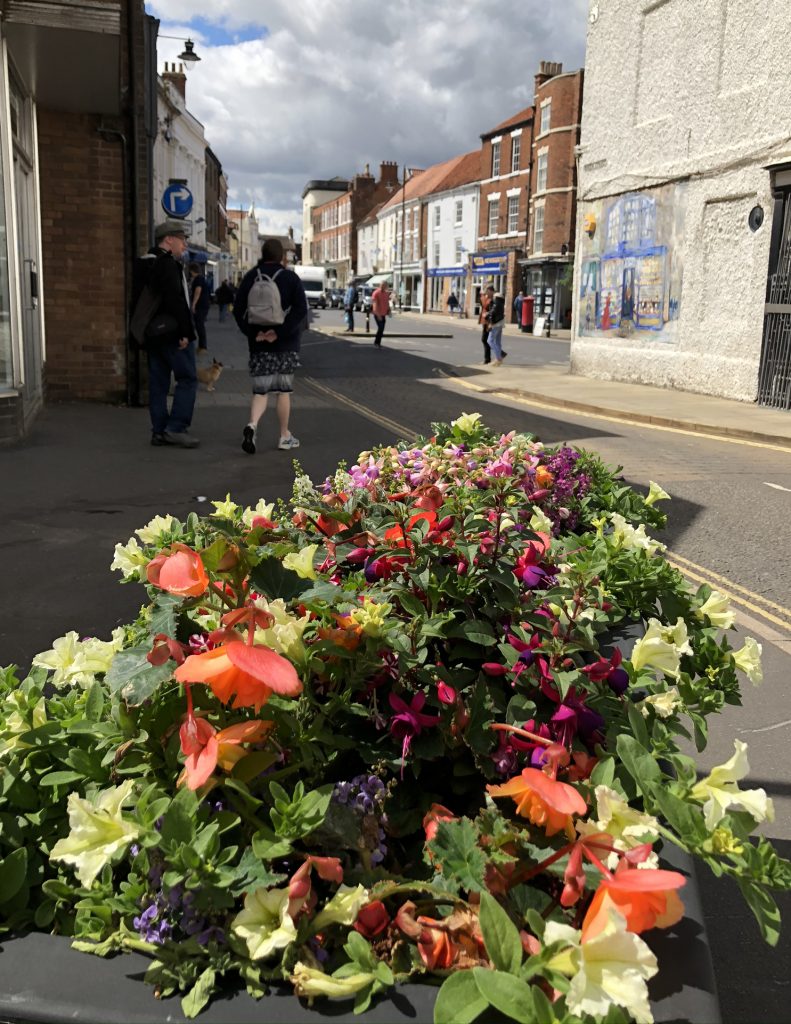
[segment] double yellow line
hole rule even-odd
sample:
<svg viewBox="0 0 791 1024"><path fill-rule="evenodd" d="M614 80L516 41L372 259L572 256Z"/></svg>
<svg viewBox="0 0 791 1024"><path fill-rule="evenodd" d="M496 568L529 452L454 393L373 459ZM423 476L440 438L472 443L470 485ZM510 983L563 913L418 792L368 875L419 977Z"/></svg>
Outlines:
<svg viewBox="0 0 791 1024"><path fill-rule="evenodd" d="M700 566L675 552L667 551L665 554L668 561L686 577L699 584L705 584L727 596L737 611L741 608L781 629L791 637L791 610L756 593L707 568Z"/></svg>
<svg viewBox="0 0 791 1024"><path fill-rule="evenodd" d="M757 617L759 622L770 623L781 630L791 638L791 610L756 593L705 567L699 565L675 552L667 551L666 556L669 562L686 577L697 584L705 584L727 596L737 610L742 609ZM414 430L370 408L359 403L311 377L303 377L304 382L316 391L351 409L372 422L384 427L400 438L411 441L418 436Z"/></svg>

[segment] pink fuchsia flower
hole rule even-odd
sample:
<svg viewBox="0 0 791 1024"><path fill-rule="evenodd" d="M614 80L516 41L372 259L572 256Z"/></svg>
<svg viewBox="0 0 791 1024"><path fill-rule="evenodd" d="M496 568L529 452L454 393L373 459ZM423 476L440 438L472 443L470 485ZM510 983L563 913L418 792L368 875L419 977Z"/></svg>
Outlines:
<svg viewBox="0 0 791 1024"><path fill-rule="evenodd" d="M402 769L414 737L420 735L423 729L435 726L440 722L440 716L424 714L422 709L426 701L426 696L422 693L416 693L409 704L396 694L390 693L388 698L391 708L397 713L391 718L390 729L391 734L394 738L402 740Z"/></svg>
<svg viewBox="0 0 791 1024"><path fill-rule="evenodd" d="M613 691L619 696L623 694L629 685L628 673L621 667L622 655L620 649L615 649L609 659L601 657L593 664L582 667L581 671L587 675L591 681L606 682Z"/></svg>
<svg viewBox="0 0 791 1024"><path fill-rule="evenodd" d="M456 700L456 690L443 680L440 680L437 685L437 696L441 703L448 705L453 705Z"/></svg>

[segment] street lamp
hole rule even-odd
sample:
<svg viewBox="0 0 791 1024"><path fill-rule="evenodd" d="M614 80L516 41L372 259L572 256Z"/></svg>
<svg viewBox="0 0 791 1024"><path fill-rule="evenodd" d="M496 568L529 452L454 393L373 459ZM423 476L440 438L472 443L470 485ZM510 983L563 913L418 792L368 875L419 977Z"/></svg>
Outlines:
<svg viewBox="0 0 791 1024"><path fill-rule="evenodd" d="M189 66L201 60L201 59L194 51L194 42L190 39L182 40L184 44L184 51L176 58ZM158 38L165 39L179 40L181 37L166 35L158 35Z"/></svg>

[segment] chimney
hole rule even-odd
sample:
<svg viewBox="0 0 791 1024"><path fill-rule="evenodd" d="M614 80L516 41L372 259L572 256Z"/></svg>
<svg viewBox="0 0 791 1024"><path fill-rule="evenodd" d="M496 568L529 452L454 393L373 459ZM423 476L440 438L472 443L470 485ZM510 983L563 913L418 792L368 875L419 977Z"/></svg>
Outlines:
<svg viewBox="0 0 791 1024"><path fill-rule="evenodd" d="M179 93L186 103L186 76L182 63L177 66L174 62L171 66L166 62L164 71L161 76L163 81L171 83Z"/></svg>
<svg viewBox="0 0 791 1024"><path fill-rule="evenodd" d="M548 80L562 73L562 63L558 62L545 61L541 61L539 65L539 70L535 77L535 92Z"/></svg>
<svg viewBox="0 0 791 1024"><path fill-rule="evenodd" d="M391 161L382 161L380 164L380 184L392 184L397 187L400 186L398 167L398 163Z"/></svg>

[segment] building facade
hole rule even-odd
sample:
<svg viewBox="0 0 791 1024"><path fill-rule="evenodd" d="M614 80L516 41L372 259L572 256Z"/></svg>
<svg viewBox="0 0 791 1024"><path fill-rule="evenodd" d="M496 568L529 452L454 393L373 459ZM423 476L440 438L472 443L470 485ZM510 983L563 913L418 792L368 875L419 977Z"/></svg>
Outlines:
<svg viewBox="0 0 791 1024"><path fill-rule="evenodd" d="M228 228L230 264L230 277L233 284L238 285L245 273L255 265L260 258L261 248L258 223L254 207L252 203L247 210L241 208L236 210L232 209L228 211Z"/></svg>
<svg viewBox="0 0 791 1024"><path fill-rule="evenodd" d="M653 384L789 408L791 404L791 134L788 127L791 79L777 71L787 64L789 33L786 4L769 0L757 18L753 7L720 0L669 0L661 5L610 0L605 4L591 4L579 167L578 247L575 270L576 303L571 358L574 373ZM631 40L631 45L613 47L613 39Z"/></svg>
<svg viewBox="0 0 791 1024"><path fill-rule="evenodd" d="M375 206L387 200L398 188L398 167L394 162L384 161L380 165L379 180L375 179L367 165L363 173L354 176L347 191L314 208L312 215L313 234L310 258L311 264L324 266L329 280L339 287L346 285L356 274L357 260L357 236L359 224ZM305 252L305 243L303 238L303 256Z"/></svg>
<svg viewBox="0 0 791 1024"><path fill-rule="evenodd" d="M532 143L530 207L526 233L526 257L520 261L522 291L534 297L534 314L550 318L553 325L570 329L572 313L572 275L575 247L577 177L576 170L576 150L580 139L584 70L563 73L562 64L543 61L535 78L534 105L534 126Z"/></svg>
<svg viewBox="0 0 791 1024"><path fill-rule="evenodd" d="M302 194L303 207L302 226L302 262L306 265L312 265L313 219L313 210L317 205L321 205L348 191L350 182L345 179L337 177L327 180L314 179L307 183Z"/></svg>
<svg viewBox="0 0 791 1024"><path fill-rule="evenodd" d="M373 207L371 211L359 222L357 233L357 254L356 277L368 277L379 272L380 268L381 254L379 243L379 225L377 214L383 204L380 203Z"/></svg>
<svg viewBox="0 0 791 1024"><path fill-rule="evenodd" d="M490 284L505 296L507 314L512 310L514 298L521 286L521 276L518 263L526 254L529 225L532 144L534 112L531 105L481 135L481 175L477 250L471 257L472 274L470 284L472 313L478 315L481 291Z"/></svg>
<svg viewBox="0 0 791 1024"><path fill-rule="evenodd" d="M134 400L139 389L139 355L128 347L128 287L132 262L151 237L150 170L155 121L156 20L145 15L143 0L52 0L45 4L5 0L0 25L0 441L13 440L26 432L45 399Z"/></svg>
<svg viewBox="0 0 791 1024"><path fill-rule="evenodd" d="M448 299L453 292L459 302L459 311L468 314L471 301L470 274L470 257L475 252L478 238L480 177L480 149L456 158L438 185L425 196L424 214L426 247L425 311L444 312L448 310Z"/></svg>
<svg viewBox="0 0 791 1024"><path fill-rule="evenodd" d="M207 147L205 157L206 167L205 190L206 243L207 255L207 280L212 291L223 281L230 277L230 254L228 250L227 227L227 192L228 184L219 159L210 147Z"/></svg>

